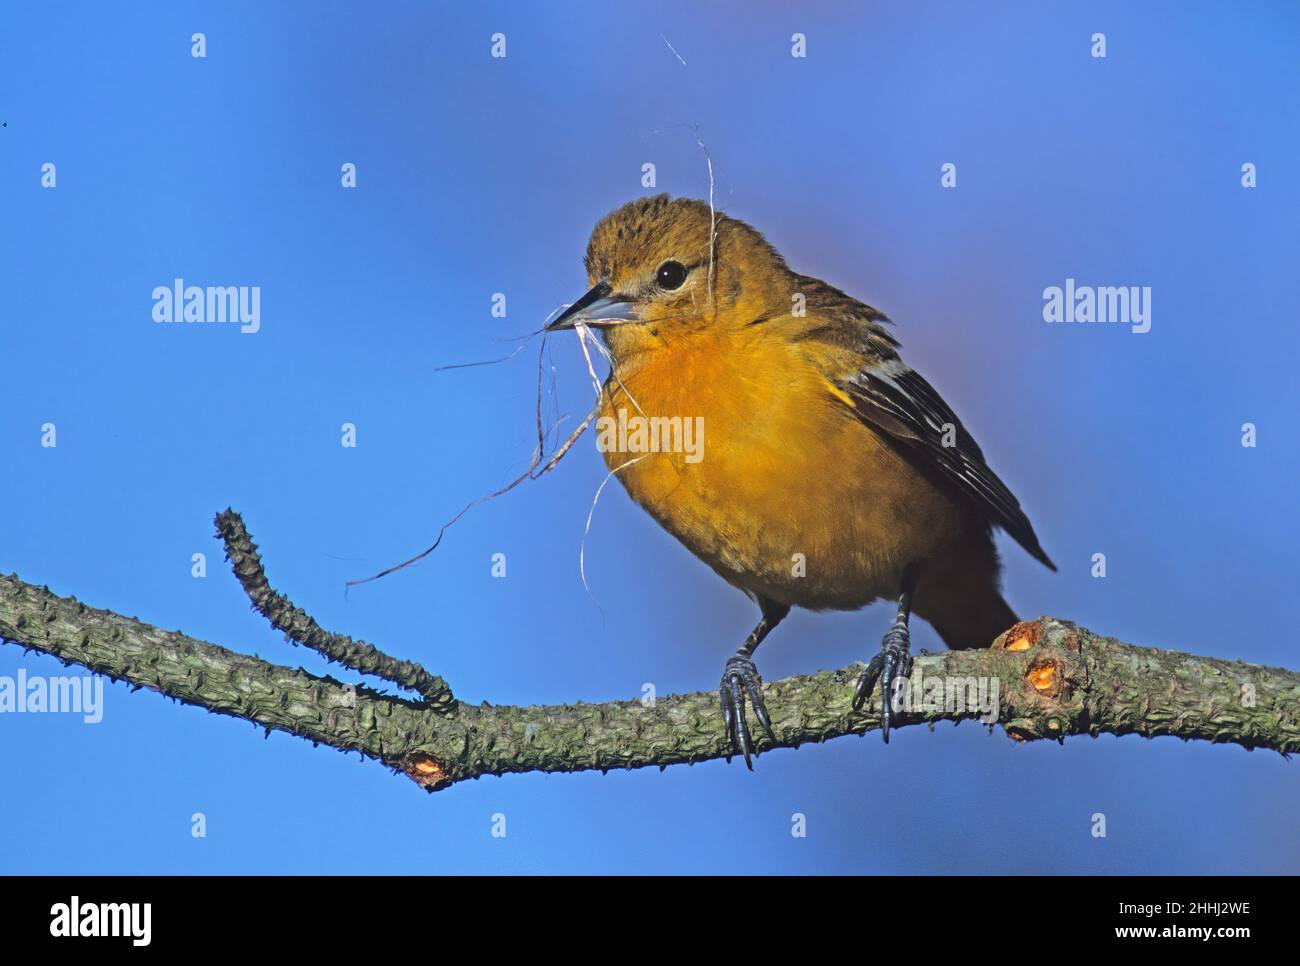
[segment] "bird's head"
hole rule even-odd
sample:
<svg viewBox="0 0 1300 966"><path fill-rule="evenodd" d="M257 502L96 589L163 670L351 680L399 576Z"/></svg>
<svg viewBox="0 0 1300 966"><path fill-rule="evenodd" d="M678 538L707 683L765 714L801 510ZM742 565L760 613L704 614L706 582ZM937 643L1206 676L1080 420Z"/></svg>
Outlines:
<svg viewBox="0 0 1300 966"><path fill-rule="evenodd" d="M550 330L571 328L580 323L601 331L616 361L665 345L697 330L739 328L774 311L789 312L789 271L780 255L751 226L712 210L707 202L661 195L632 201L604 217L593 229L585 259L590 290L546 327Z"/></svg>

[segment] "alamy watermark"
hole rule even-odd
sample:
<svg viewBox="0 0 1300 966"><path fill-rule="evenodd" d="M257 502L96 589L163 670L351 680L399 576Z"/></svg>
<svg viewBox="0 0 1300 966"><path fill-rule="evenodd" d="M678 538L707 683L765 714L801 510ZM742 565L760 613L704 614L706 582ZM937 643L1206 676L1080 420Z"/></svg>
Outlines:
<svg viewBox="0 0 1300 966"><path fill-rule="evenodd" d="M59 713L82 714L85 724L98 724L103 718L104 678L99 675L45 677L38 675L28 675L25 669L19 668L16 677L0 676L0 713Z"/></svg>
<svg viewBox="0 0 1300 966"><path fill-rule="evenodd" d="M1067 278L1064 287L1050 286L1043 290L1043 320L1049 323L1114 323L1132 326L1132 332L1139 334L1149 332L1151 325L1151 286L1079 286L1073 278Z"/></svg>
<svg viewBox="0 0 1300 966"><path fill-rule="evenodd" d="M702 461L704 445L704 417L629 415L625 409L619 408L617 416L600 416L596 423L596 445L599 452L609 452L643 454L664 452L683 453L686 463L694 464Z"/></svg>
<svg viewBox="0 0 1300 966"><path fill-rule="evenodd" d="M986 724L991 725L997 722L1000 716L1000 681L997 677L942 675L924 675L918 665L910 678L896 679L894 685L895 707L920 713L974 714Z"/></svg>
<svg viewBox="0 0 1300 966"><path fill-rule="evenodd" d="M238 324L242 333L256 333L260 328L260 286L187 286L182 278L176 278L171 286L158 286L152 290L153 307L152 316L154 323L223 323Z"/></svg>
<svg viewBox="0 0 1300 966"><path fill-rule="evenodd" d="M68 903L56 903L51 908L50 936L57 938L88 937L92 938L117 937L130 938L134 947L150 946L151 934L152 904L147 902L109 903L82 902L79 896L73 895Z"/></svg>

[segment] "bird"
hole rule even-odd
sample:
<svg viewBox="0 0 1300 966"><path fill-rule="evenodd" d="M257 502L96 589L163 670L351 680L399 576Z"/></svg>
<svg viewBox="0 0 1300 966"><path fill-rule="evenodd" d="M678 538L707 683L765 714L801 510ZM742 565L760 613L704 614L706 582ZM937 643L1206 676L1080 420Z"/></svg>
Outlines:
<svg viewBox="0 0 1300 966"><path fill-rule="evenodd" d="M757 229L703 201L659 194L628 202L597 221L584 258L589 290L543 327L546 332L584 328L600 335L611 367L596 406L602 419L697 420L703 431L698 454L636 440L602 447L606 464L634 501L699 559L758 604L760 621L725 665L718 693L728 748L752 769L753 741L745 703L771 739L774 735L753 652L794 608L851 611L883 599L896 605L895 619L855 684L852 705L861 710L879 680L883 739L901 715L897 690L911 674L910 617L914 614L932 625L949 649L984 647L1018 620L1000 591L1001 562L992 535L999 527L1045 567L1056 570L1015 496L990 468L977 442L933 386L904 360L886 314L815 277L796 273Z"/></svg>

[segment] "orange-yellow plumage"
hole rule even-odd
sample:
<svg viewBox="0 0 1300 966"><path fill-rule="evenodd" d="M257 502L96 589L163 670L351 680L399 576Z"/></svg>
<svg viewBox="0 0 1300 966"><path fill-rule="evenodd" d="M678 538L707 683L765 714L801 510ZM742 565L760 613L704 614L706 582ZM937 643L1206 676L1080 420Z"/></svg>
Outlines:
<svg viewBox="0 0 1300 966"><path fill-rule="evenodd" d="M817 279L795 273L757 231L700 203L659 197L632 202L608 216L594 229L586 260L592 290L551 326L585 324L602 329L613 368L602 395L600 416L611 423L635 417L693 421L703 429L698 449L607 446L604 458L633 499L697 556L759 603L764 619L728 664L722 687L723 709L734 741L749 756L744 696L767 725L752 650L792 607L855 609L882 597L899 601L899 617L859 688L859 699L883 669L883 684L907 672L907 616L912 610L933 624L950 647L983 646L1017 619L998 590L999 565L990 532L1002 526L1033 555L1051 567L1016 499L986 465L982 452L932 386L901 360L883 314Z"/></svg>
<svg viewBox="0 0 1300 966"><path fill-rule="evenodd" d="M853 609L898 593L900 572L911 562L933 556L948 535L960 529L961 508L908 466L903 457L865 425L844 412L844 394L827 380L813 347L772 337L760 329L719 338L708 332L693 333L649 355L641 366L607 385L601 413L616 418L619 408L636 411L627 395L647 414L701 418L704 430L702 458L692 465L682 453L605 453L606 461L635 500L692 551L733 584L757 596L812 609ZM914 522L908 527L896 526L899 518Z"/></svg>

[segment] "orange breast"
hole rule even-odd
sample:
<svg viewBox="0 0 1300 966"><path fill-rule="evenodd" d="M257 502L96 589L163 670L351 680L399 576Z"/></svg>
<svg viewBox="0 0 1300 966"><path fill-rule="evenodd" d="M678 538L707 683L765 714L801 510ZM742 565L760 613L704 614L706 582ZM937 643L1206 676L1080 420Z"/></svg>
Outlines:
<svg viewBox="0 0 1300 966"><path fill-rule="evenodd" d="M959 510L888 443L854 417L842 395L824 374L827 369L815 343L790 343L758 332L724 342L708 332L690 335L643 355L607 383L596 436L607 463L639 505L729 582L749 592L800 607L852 609L899 591L905 568L934 554L959 525Z"/></svg>

